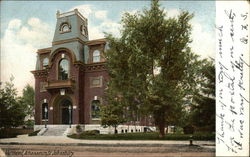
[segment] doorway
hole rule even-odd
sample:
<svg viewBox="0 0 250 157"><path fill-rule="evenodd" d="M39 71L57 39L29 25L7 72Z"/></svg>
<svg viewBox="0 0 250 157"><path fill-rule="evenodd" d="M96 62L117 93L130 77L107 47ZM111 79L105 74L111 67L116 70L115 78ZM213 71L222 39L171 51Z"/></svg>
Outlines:
<svg viewBox="0 0 250 157"><path fill-rule="evenodd" d="M63 99L65 100L61 101L60 107L61 105L61 123L64 124L72 124L72 116L73 118L72 113L72 102L68 99Z"/></svg>

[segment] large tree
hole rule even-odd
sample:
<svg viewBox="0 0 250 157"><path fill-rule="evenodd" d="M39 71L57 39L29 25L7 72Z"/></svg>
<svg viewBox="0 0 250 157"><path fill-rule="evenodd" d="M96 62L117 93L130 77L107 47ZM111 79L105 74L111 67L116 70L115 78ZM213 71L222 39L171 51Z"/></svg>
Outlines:
<svg viewBox="0 0 250 157"><path fill-rule="evenodd" d="M13 76L10 80L10 82L6 82L4 87L0 89L0 129L15 127L22 125L24 123L24 119L26 115L25 112L26 108L21 98L19 97L17 97L17 92L15 88L14 89L13 78L14 80Z"/></svg>
<svg viewBox="0 0 250 157"><path fill-rule="evenodd" d="M164 136L164 129L167 122L176 123L178 121L173 121L174 117L180 113L183 108L184 99L189 94L187 91L191 92L192 86L189 84L194 83L192 77L197 60L197 56L192 53L189 46L191 29L189 22L193 15L185 11L181 12L179 16L174 18L166 18L166 13L160 7L158 0L152 1L150 9L144 9L142 13L137 13L133 15L126 13L125 14L122 19L122 23L121 38L115 38L111 35L107 35L107 37L110 49L105 54L107 60L107 64L110 76L110 81L108 84L108 89L114 98L118 97L123 101L125 106L132 112L137 110L147 115L152 114L155 120L155 123L158 127L160 131L160 137Z"/></svg>
<svg viewBox="0 0 250 157"><path fill-rule="evenodd" d="M199 90L195 93L193 101L191 108L191 122L197 129L201 129L201 131L205 131L204 130L212 132L216 131L215 130L215 83L215 68L214 61L212 60L204 60L202 65L199 71L199 77L200 79L198 87Z"/></svg>
<svg viewBox="0 0 250 157"><path fill-rule="evenodd" d="M24 88L23 91L23 93L22 97L23 101L27 108L27 113L28 115L35 116L33 115L34 105L34 97L35 93L34 89L31 85L27 84Z"/></svg>

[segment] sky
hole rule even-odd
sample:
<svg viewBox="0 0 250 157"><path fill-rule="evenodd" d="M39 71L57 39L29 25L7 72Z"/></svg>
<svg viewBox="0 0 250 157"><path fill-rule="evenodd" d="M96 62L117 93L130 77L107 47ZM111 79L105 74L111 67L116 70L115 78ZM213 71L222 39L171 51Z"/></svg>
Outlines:
<svg viewBox="0 0 250 157"><path fill-rule="evenodd" d="M2 82L8 81L13 74L14 78L14 83L19 95L22 95L22 90L26 84L34 85L34 76L29 72L35 69L36 57L36 50L42 48L51 47L51 44L53 37L56 24L56 13L58 9L61 12L67 12L77 8L84 17L88 18L88 28L90 40L102 38L104 37L103 31L104 32L112 33L114 36L119 37L121 25L120 22L122 15L126 12L133 14L146 8L150 8L150 1L69 1L1 1L0 4L1 15L0 19L1 27L1 32L0 36L1 44L0 54L1 74L0 72ZM215 57L215 1L160 1L161 6L167 13L167 17L174 17L178 15L182 9L194 14L194 18L189 22L193 25L192 36L193 41L191 45L192 50L203 58L211 57Z"/></svg>

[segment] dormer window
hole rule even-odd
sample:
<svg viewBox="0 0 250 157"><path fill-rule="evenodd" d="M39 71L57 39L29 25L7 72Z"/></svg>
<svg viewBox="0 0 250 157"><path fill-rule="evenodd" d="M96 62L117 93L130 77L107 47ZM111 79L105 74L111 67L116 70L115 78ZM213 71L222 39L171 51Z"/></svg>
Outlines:
<svg viewBox="0 0 250 157"><path fill-rule="evenodd" d="M81 24L80 30L83 35L86 36L88 35L86 26L82 25Z"/></svg>
<svg viewBox="0 0 250 157"><path fill-rule="evenodd" d="M63 33L70 32L71 30L71 26L67 23L62 23L60 27L60 32Z"/></svg>
<svg viewBox="0 0 250 157"><path fill-rule="evenodd" d="M95 50L93 53L93 62L95 63L96 62L100 62L100 51L99 50Z"/></svg>

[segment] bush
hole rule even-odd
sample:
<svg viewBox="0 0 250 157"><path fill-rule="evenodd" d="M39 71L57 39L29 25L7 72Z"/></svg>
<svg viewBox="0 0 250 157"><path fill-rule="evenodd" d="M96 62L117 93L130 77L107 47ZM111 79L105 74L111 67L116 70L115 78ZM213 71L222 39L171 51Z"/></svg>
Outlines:
<svg viewBox="0 0 250 157"><path fill-rule="evenodd" d="M194 132L194 127L192 125L188 125L184 127L183 126L183 130L184 134L193 134Z"/></svg>
<svg viewBox="0 0 250 157"><path fill-rule="evenodd" d="M28 120L24 122L25 126L27 126L27 128L33 129L34 128L34 124L35 124L34 120Z"/></svg>
<svg viewBox="0 0 250 157"><path fill-rule="evenodd" d="M79 126L78 124L76 127L77 130L80 130L81 128L80 124Z"/></svg>
<svg viewBox="0 0 250 157"><path fill-rule="evenodd" d="M28 134L28 136L37 136L37 135L40 131L41 130L36 130L38 131L35 131L31 133Z"/></svg>
<svg viewBox="0 0 250 157"><path fill-rule="evenodd" d="M98 130L87 130L89 131L85 131L79 135L83 136L86 135L88 136L91 136L100 134L100 131Z"/></svg>
<svg viewBox="0 0 250 157"><path fill-rule="evenodd" d="M69 136L69 137L79 139L99 140L191 140L189 139L198 140L215 140L215 134L192 134L168 134L163 138L159 138L159 137L158 133L154 132L142 133L136 133L118 134L94 134L96 133L92 130L93 131L86 131L79 135L75 134Z"/></svg>

